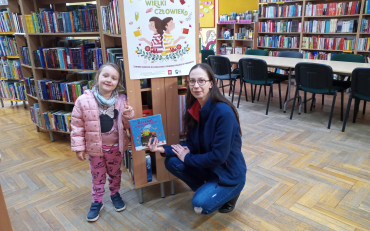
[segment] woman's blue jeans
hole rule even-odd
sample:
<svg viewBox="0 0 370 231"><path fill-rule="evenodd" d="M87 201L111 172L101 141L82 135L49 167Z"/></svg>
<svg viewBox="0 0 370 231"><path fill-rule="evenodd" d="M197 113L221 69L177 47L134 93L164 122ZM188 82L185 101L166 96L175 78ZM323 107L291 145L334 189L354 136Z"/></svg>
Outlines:
<svg viewBox="0 0 370 231"><path fill-rule="evenodd" d="M201 208L201 212L204 214L209 214L217 210L221 207L226 203L238 195L242 190L244 186L245 182L245 177L239 185L231 186L223 186L218 184L218 180L217 176L212 174L209 169L205 169L195 168L187 166L176 156L174 157L167 157L165 160L165 165L168 171L186 183L195 193L192 200L192 204L194 208Z"/></svg>

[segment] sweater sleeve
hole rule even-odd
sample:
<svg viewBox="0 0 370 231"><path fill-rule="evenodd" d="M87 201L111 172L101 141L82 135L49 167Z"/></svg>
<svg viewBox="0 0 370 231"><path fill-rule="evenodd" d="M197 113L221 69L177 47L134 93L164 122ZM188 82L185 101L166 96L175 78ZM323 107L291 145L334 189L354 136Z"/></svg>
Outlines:
<svg viewBox="0 0 370 231"><path fill-rule="evenodd" d="M85 130L84 125L83 112L81 109L81 102L78 98L73 109L71 117L71 148L73 152L85 151Z"/></svg>
<svg viewBox="0 0 370 231"><path fill-rule="evenodd" d="M214 125L216 129L214 137L212 143L211 151L204 153L200 154L196 154L191 152L185 156L184 164L194 167L203 168L212 168L222 164L226 161L231 150L232 142L235 126L235 119L230 119L236 116L231 110L221 111Z"/></svg>

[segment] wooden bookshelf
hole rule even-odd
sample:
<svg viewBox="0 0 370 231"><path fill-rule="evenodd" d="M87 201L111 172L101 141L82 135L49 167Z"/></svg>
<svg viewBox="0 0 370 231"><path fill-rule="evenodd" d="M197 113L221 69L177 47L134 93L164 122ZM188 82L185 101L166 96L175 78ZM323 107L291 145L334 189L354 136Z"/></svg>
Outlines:
<svg viewBox="0 0 370 231"><path fill-rule="evenodd" d="M234 53L236 47L241 47L256 48L257 41L255 35L257 34L255 33L258 24L253 22L249 24L241 24L237 23L231 24L226 24L218 23L216 27L217 38L216 45L216 53L220 55L220 48L224 45L222 44L227 44L228 47L232 47L232 53ZM240 32L242 28L252 31L253 37L254 38L250 38L242 36L243 38L235 36L237 35L235 34ZM225 32L226 30L231 31L230 38L224 38Z"/></svg>
<svg viewBox="0 0 370 231"><path fill-rule="evenodd" d="M344 4L349 4L350 1L340 1L342 0L335 1L313 0L304 0L300 1L285 1L270 3L260 1L259 6L260 13L258 29L260 28L260 24L268 21L276 23L279 22L284 22L294 20L298 20L301 24L300 26L301 30L297 32L290 32L286 31L278 32L259 32L262 30L254 30L259 33L255 35L255 37L274 36L289 36L297 37L298 41L298 48L290 48L304 53L318 51L330 53L333 52L335 53L348 52L348 50L326 49L319 48L311 49L304 48L302 44L303 37L315 37L319 36L323 38L342 38L349 39L354 41L353 46L350 52L356 54L365 54L367 51L358 50L359 39L368 37L370 33L366 33L360 32L363 18L369 19L370 14L366 14L365 8L366 0L358 0L358 12L338 12L343 8L332 5L329 9L329 3L337 3L344 7ZM343 22L351 20L355 20L356 22L353 26L353 30L348 32L338 32L322 33L317 32L317 33L310 32L305 30L305 23L316 20L317 21L325 21L335 19ZM278 17L281 15L270 17L272 16L266 17L267 14L273 12L273 8L277 9L292 6L292 5L296 6L301 5L301 11L290 17ZM258 42L257 48L272 50L290 50L286 48L261 46L259 39ZM321 15L320 7L324 4L327 4L327 10L333 10L331 15ZM338 24L334 24L335 28L338 29ZM314 10L315 14L312 13ZM267 7L272 7L271 9Z"/></svg>

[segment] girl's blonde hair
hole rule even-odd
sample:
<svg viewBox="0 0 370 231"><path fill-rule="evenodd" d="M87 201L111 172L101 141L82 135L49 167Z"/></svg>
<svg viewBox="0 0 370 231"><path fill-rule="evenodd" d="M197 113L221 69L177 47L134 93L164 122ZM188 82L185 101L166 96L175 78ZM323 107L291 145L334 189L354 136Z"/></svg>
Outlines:
<svg viewBox="0 0 370 231"><path fill-rule="evenodd" d="M94 79L94 86L97 86L98 84L99 77L104 67L105 67L109 66L113 68L117 71L119 75L119 79L118 84L115 90L119 91L117 92L125 91L124 85L123 84L123 80L122 71L120 67L117 64L109 62L104 64L103 64L99 69L96 74L95 78Z"/></svg>

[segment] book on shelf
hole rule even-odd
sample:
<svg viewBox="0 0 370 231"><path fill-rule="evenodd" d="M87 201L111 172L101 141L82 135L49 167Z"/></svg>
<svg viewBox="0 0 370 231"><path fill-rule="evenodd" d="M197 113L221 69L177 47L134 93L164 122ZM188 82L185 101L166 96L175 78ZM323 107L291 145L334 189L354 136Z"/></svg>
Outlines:
<svg viewBox="0 0 370 231"><path fill-rule="evenodd" d="M102 24L103 28L102 28L105 33L116 34L120 34L121 32L119 16L118 0L113 0L106 6L101 6Z"/></svg>
<svg viewBox="0 0 370 231"><path fill-rule="evenodd" d="M2 98L20 100L26 100L25 90L25 86L24 82L17 80L0 80L0 88L1 96Z"/></svg>
<svg viewBox="0 0 370 231"><path fill-rule="evenodd" d="M156 137L158 140L158 145L162 145L166 144L165 134L164 131L161 116L162 115L159 114L155 115L129 120L131 131L132 141L133 139L134 143L135 150L139 151L142 150L147 149L147 146L150 138L152 138Z"/></svg>

